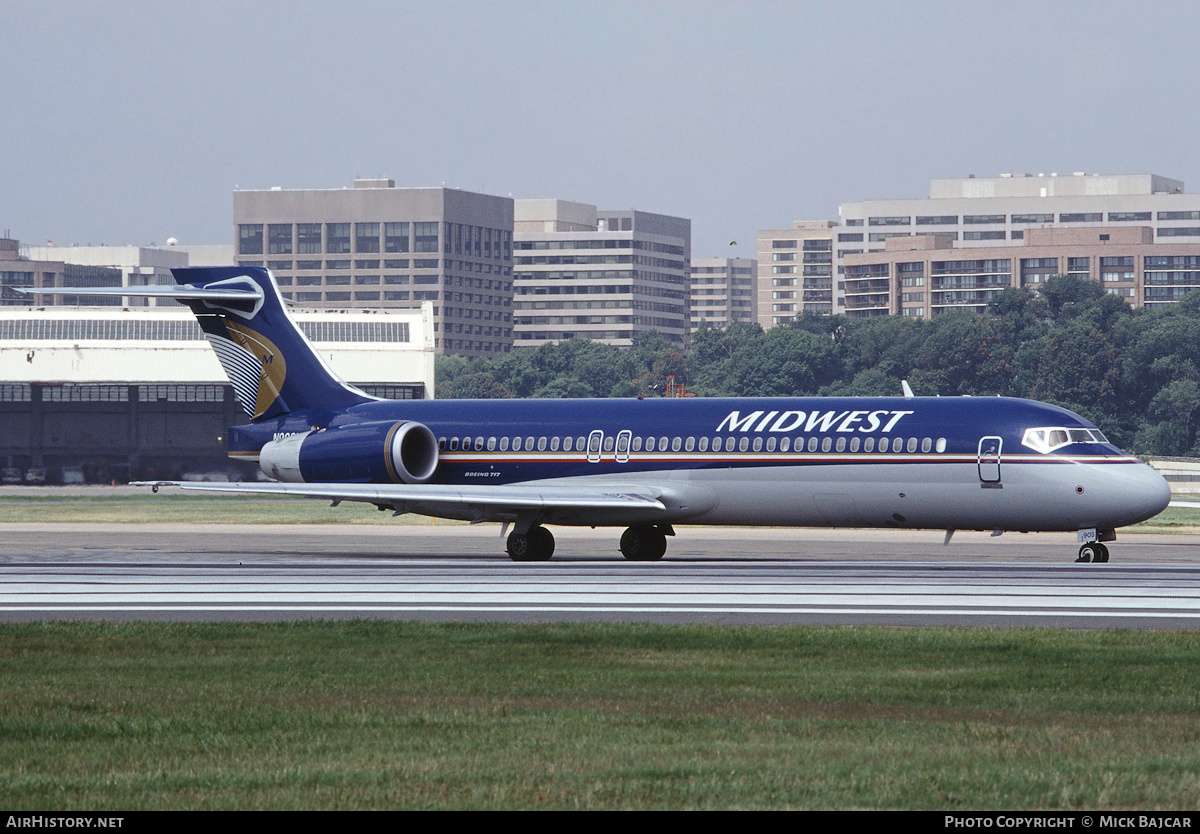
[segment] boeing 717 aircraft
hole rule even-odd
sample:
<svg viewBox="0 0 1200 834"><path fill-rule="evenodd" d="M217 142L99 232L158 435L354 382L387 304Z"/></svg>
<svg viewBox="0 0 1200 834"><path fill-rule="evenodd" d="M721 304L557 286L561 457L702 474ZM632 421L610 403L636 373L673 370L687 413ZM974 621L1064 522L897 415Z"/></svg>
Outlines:
<svg viewBox="0 0 1200 834"><path fill-rule="evenodd" d="M229 429L229 455L257 462L271 483L168 482L186 489L304 496L375 504L380 510L502 524L513 561L546 561L555 549L549 526L624 526L619 549L629 560L659 560L676 524L919 528L953 530L1076 531L1081 544L1077 562L1107 562L1115 530L1161 513L1171 499L1168 485L1158 473L1112 445L1093 424L1066 409L1028 400L974 397L654 399L395 401L374 398L347 385L332 372L288 316L274 278L261 267L173 269L178 286L138 287L138 296L176 297L193 309L252 422Z"/></svg>

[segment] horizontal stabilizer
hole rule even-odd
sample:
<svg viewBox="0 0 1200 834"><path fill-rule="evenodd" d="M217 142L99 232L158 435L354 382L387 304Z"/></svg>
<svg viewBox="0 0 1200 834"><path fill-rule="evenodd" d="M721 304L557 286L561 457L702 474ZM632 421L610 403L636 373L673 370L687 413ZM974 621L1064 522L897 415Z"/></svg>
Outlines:
<svg viewBox="0 0 1200 834"><path fill-rule="evenodd" d="M159 285L112 287L58 287L54 288L16 287L11 288L24 294L59 295L121 296L168 298L172 298L184 301L190 300L231 301L254 301L261 300L263 296L262 290L255 287L225 287L219 288Z"/></svg>

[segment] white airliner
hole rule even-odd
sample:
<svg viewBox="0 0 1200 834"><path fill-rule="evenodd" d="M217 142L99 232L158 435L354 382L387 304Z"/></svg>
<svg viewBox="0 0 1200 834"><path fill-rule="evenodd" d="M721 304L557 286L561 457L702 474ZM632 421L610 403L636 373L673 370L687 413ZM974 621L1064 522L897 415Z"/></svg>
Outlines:
<svg viewBox="0 0 1200 834"><path fill-rule="evenodd" d="M272 275L259 267L173 269L178 287L138 287L138 295L178 298L192 308L252 421L229 431L229 455L256 462L274 482L250 484L168 482L186 489L304 496L375 504L380 510L511 525L506 549L514 561L546 560L554 553L554 539L546 525L625 527L619 547L628 560L661 559L675 524L922 528L953 530L1075 531L1081 543L1077 562L1107 562L1115 530L1161 513L1170 500L1170 488L1160 474L1109 443L1095 426L1069 410L1033 401L1006 398L932 397L852 398L504 400L394 401L373 398L345 384L328 368L288 316Z"/></svg>

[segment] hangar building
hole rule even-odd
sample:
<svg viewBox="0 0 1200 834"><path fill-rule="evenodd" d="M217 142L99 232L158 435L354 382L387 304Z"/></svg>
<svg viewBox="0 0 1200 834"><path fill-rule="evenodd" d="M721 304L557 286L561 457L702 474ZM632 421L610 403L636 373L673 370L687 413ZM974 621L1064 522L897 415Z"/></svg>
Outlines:
<svg viewBox="0 0 1200 834"><path fill-rule="evenodd" d="M227 427L248 421L216 357L191 313L186 308L140 308L28 307L0 306L0 447L1 480L8 483L117 483L139 479L192 477L253 479L257 469L226 457L225 438ZM434 375L433 304L427 301L419 309L395 310L292 311L295 321L338 375L371 395L397 399L432 398Z"/></svg>

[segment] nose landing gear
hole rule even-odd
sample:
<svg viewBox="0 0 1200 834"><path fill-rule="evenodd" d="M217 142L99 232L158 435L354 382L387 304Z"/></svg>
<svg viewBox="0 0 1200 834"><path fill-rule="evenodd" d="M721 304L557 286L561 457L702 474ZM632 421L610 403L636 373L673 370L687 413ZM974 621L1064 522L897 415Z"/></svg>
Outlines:
<svg viewBox="0 0 1200 834"><path fill-rule="evenodd" d="M1109 562L1109 553L1108 549L1104 544L1097 542L1090 542L1082 545L1079 551L1078 559L1074 560L1078 563L1101 562Z"/></svg>

